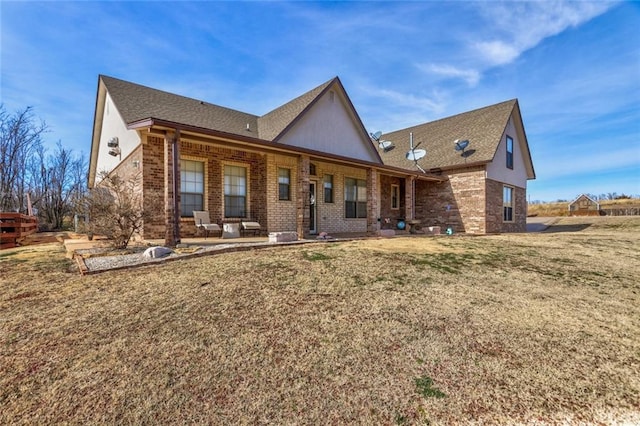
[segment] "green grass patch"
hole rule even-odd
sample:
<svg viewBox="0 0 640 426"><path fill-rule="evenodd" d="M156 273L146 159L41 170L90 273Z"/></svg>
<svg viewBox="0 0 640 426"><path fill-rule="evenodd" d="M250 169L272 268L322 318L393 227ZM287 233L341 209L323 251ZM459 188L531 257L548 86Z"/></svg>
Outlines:
<svg viewBox="0 0 640 426"><path fill-rule="evenodd" d="M445 394L437 388L433 387L433 380L427 376L423 376L415 379L415 383L419 394L426 398L431 398L429 397L438 398L443 398L447 396Z"/></svg>
<svg viewBox="0 0 640 426"><path fill-rule="evenodd" d="M441 253L436 253L434 254L427 254L419 258L415 258L411 259L411 264L419 266L422 265L426 266L444 273L455 274L460 274L464 268L469 266L474 258L473 254Z"/></svg>
<svg viewBox="0 0 640 426"><path fill-rule="evenodd" d="M302 254L304 259L310 261L324 261L329 260L332 258L331 257L322 253L318 252L313 252L304 251Z"/></svg>

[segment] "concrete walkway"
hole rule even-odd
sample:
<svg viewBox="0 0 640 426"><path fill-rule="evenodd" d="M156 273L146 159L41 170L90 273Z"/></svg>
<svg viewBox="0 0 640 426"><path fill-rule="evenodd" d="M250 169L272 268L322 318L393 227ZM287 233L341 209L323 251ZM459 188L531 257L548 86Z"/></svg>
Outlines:
<svg viewBox="0 0 640 426"><path fill-rule="evenodd" d="M541 232L545 230L550 226L555 223L558 219L557 217L527 217L526 232Z"/></svg>

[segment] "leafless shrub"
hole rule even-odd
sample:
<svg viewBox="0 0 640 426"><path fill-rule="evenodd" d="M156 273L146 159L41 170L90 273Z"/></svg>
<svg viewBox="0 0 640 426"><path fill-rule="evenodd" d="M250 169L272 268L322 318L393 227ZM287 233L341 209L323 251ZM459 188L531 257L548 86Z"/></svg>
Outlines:
<svg viewBox="0 0 640 426"><path fill-rule="evenodd" d="M92 189L83 200L89 219L89 233L104 235L110 240L115 248L126 248L135 234L141 233L145 221L152 218L151 210L147 211L143 208L142 174L138 173L128 178L124 178L117 174L101 173L101 181L99 185Z"/></svg>

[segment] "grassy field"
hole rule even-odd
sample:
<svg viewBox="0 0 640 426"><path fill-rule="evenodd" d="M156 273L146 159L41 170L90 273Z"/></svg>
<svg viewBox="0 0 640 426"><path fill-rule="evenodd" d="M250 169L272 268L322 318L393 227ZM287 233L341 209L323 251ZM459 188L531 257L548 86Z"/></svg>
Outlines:
<svg viewBox="0 0 640 426"><path fill-rule="evenodd" d="M486 424L631 423L640 421L640 218L562 218L546 233L476 237L419 237L332 243L224 254L93 276L79 276L60 245L52 244L0 251L0 424L30 423L261 424Z"/></svg>
<svg viewBox="0 0 640 426"><path fill-rule="evenodd" d="M529 216L556 217L569 216L568 206L570 202L549 202L551 203L533 204L529 204L527 212ZM621 208L630 207L636 207L640 205L640 199L635 198L633 199L605 200L599 201L601 209Z"/></svg>

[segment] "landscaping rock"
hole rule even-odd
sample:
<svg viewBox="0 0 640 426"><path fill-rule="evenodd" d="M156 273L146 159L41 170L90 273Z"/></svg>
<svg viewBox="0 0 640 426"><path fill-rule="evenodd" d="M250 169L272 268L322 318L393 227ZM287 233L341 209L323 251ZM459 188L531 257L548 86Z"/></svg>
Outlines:
<svg viewBox="0 0 640 426"><path fill-rule="evenodd" d="M395 231L392 229L382 229L378 231L378 235L381 237L385 237L387 238L395 236Z"/></svg>
<svg viewBox="0 0 640 426"><path fill-rule="evenodd" d="M145 258L159 258L167 256L171 254L172 250L169 248L161 246L158 247L151 247L145 250L143 254L144 259Z"/></svg>

